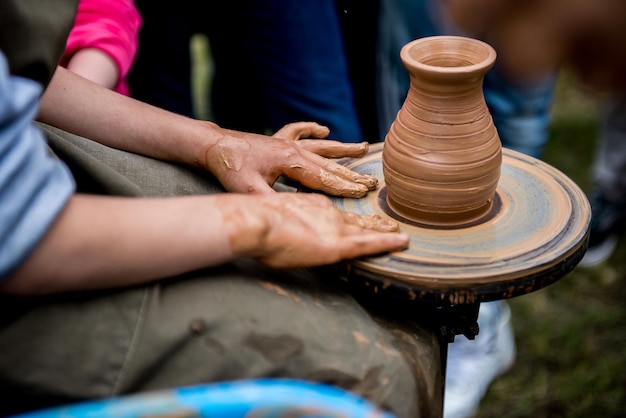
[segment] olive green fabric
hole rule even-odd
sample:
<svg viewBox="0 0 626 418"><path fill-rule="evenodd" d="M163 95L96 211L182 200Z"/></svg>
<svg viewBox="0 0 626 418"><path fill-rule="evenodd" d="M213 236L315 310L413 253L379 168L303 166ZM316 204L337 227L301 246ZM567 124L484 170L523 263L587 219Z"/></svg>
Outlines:
<svg viewBox="0 0 626 418"><path fill-rule="evenodd" d="M0 415L30 409L141 391L225 380L265 377L289 377L329 383L353 391L390 410L402 418L441 416L442 375L439 342L431 329L413 321L397 320L369 312L350 294L339 288L332 277L322 277L310 270L272 270L251 260L242 261L135 288L58 296L40 299L0 297ZM69 163L83 192L132 196L171 196L185 194L222 192L220 185L205 173L120 151L41 125L55 154Z"/></svg>
<svg viewBox="0 0 626 418"><path fill-rule="evenodd" d="M33 79L46 87L54 72L65 47L67 38L72 26L76 12L78 0L1 0L0 5L0 49L7 58L11 74Z"/></svg>

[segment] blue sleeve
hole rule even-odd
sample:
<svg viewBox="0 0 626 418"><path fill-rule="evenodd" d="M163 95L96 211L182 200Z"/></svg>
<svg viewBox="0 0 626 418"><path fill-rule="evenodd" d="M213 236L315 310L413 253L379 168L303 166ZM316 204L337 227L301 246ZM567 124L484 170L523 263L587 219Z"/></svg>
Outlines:
<svg viewBox="0 0 626 418"><path fill-rule="evenodd" d="M503 146L540 159L549 136L549 128L551 120L551 108L556 82L556 73L530 84L517 84L505 78L496 70L488 72L484 82L484 97L498 131Z"/></svg>
<svg viewBox="0 0 626 418"><path fill-rule="evenodd" d="M42 88L39 84L31 80L10 75L4 55L0 50L0 282L4 279L24 261L51 225L74 191L75 185L69 170L61 161L50 155L43 134L33 123L38 110L38 103Z"/></svg>

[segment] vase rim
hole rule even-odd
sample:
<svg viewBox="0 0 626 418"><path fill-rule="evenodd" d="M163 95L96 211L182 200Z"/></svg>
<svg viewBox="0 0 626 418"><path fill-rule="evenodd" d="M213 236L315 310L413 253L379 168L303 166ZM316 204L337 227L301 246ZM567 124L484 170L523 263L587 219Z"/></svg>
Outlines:
<svg viewBox="0 0 626 418"><path fill-rule="evenodd" d="M418 70L443 74L449 74L470 73L480 71L485 71L491 68L495 61L497 54L494 48L487 43L477 39L465 36L439 35L434 36L419 38L408 43L402 48L400 54L402 60L407 68L414 68ZM439 53L440 58L449 58L460 51L460 45L471 46L471 51L479 60L475 63L464 65L435 65L420 61L418 57L415 57L415 52L417 48L423 48L425 58L427 52ZM447 44L449 49L442 49L441 44ZM437 59L437 55L428 55L429 58Z"/></svg>

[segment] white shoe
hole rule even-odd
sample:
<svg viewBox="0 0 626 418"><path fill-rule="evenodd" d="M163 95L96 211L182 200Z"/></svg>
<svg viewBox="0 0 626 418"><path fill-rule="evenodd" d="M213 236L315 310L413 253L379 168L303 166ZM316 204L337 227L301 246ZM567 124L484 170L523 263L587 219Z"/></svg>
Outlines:
<svg viewBox="0 0 626 418"><path fill-rule="evenodd" d="M479 332L474 341L458 336L455 341L449 345L444 400L444 418L464 418L473 416L476 412L482 398L493 380L512 366L515 359L515 343L510 319L511 315L509 305L503 301L481 303L478 318Z"/></svg>
<svg viewBox="0 0 626 418"><path fill-rule="evenodd" d="M594 243L595 245L589 247L583 257L579 264L580 267L591 268L599 265L607 260L614 252L618 243L618 236L613 234L606 237L602 242Z"/></svg>

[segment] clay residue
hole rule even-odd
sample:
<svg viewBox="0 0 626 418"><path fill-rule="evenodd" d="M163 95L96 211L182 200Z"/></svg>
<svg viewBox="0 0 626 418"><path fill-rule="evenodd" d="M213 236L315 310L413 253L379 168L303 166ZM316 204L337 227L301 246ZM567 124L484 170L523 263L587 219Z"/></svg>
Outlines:
<svg viewBox="0 0 626 418"><path fill-rule="evenodd" d="M395 232L399 230L399 224L392 220L386 219L377 214L371 215L361 215L351 212L346 212L344 216L347 222L365 229L369 229L384 232Z"/></svg>
<svg viewBox="0 0 626 418"><path fill-rule="evenodd" d="M344 182L340 180L338 176L327 171L322 171L320 174L320 183L324 186L328 188L336 190L340 190L343 186Z"/></svg>
<svg viewBox="0 0 626 418"><path fill-rule="evenodd" d="M390 358L394 357L396 352L392 349L384 345L378 341L375 344L376 347L384 353L386 357Z"/></svg>
<svg viewBox="0 0 626 418"><path fill-rule="evenodd" d="M302 303L302 301L298 296L294 295L287 291L283 288L282 287L272 283L261 281L260 280L260 285L266 289L273 292L290 299L297 303Z"/></svg>
<svg viewBox="0 0 626 418"><path fill-rule="evenodd" d="M378 179L375 178L370 176L360 176L353 179L357 183L365 185L368 189L369 190L375 190L378 184Z"/></svg>
<svg viewBox="0 0 626 418"><path fill-rule="evenodd" d="M314 172L301 165L294 164L289 167L299 172L297 176L293 175L292 177L296 178L304 185L310 188L319 190L333 196L339 196L353 198L360 198L366 196L369 190L366 184L370 183L364 180L358 182L353 179L353 175L348 177L339 175L335 172L331 171L332 167L323 168Z"/></svg>
<svg viewBox="0 0 626 418"><path fill-rule="evenodd" d="M331 194L349 197L359 198L364 196L367 194L368 190L367 186L357 183L350 183L334 174L327 171L321 171L319 181L321 186L321 190L328 190Z"/></svg>
<svg viewBox="0 0 626 418"><path fill-rule="evenodd" d="M323 168L339 176L352 181L356 183L364 185L369 190L375 190L378 184L378 178L364 174L358 173L344 166L331 161L328 161L326 165Z"/></svg>
<svg viewBox="0 0 626 418"><path fill-rule="evenodd" d="M250 145L246 139L234 136L229 136L221 139L214 145L206 150L206 159L217 159L222 167L227 170L232 170L239 171L245 163L245 156L249 154ZM210 158L213 154L213 148L217 147L217 155Z"/></svg>
<svg viewBox="0 0 626 418"><path fill-rule="evenodd" d="M369 341L361 332L357 331L352 331L353 336L357 343L360 344L369 344Z"/></svg>

